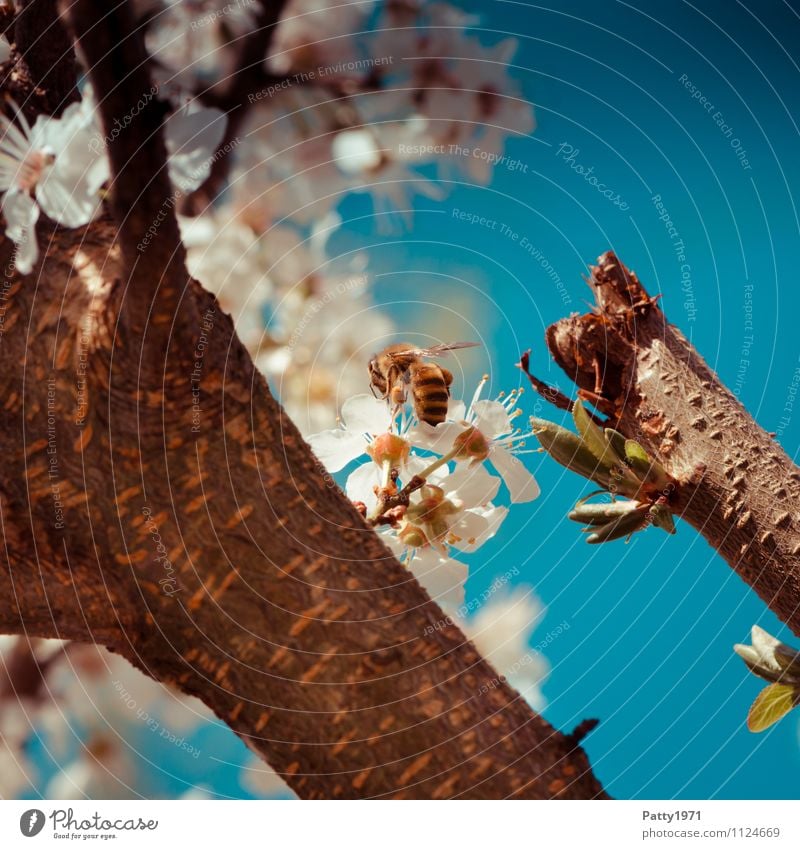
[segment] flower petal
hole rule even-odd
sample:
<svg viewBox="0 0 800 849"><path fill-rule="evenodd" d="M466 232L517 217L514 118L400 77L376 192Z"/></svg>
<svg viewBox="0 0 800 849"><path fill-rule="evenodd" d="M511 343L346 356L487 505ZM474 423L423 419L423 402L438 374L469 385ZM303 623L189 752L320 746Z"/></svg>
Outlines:
<svg viewBox="0 0 800 849"><path fill-rule="evenodd" d="M476 512L466 511L451 525L448 540L456 550L464 552L473 552L480 546L479 540L485 541L487 539L488 523L484 517Z"/></svg>
<svg viewBox="0 0 800 849"><path fill-rule="evenodd" d="M224 136L228 118L221 110L211 107L191 111L187 108L174 113L167 119L164 128L166 145L169 155L168 163L170 178L177 188L184 192L192 191L201 185L209 175L212 161L217 152Z"/></svg>
<svg viewBox="0 0 800 849"><path fill-rule="evenodd" d="M455 422L446 421L435 426L422 422L417 426L408 431L407 438L413 446L417 447L443 455L449 452L452 448L455 440L464 430L463 426Z"/></svg>
<svg viewBox="0 0 800 849"><path fill-rule="evenodd" d="M419 549L409 564L410 570L436 603L444 606L457 607L464 601L464 587L468 574L468 567L462 563L442 556L435 549Z"/></svg>
<svg viewBox="0 0 800 849"><path fill-rule="evenodd" d="M457 422L465 421L467 417L467 413L466 406L462 400L450 398L448 405L448 419Z"/></svg>
<svg viewBox="0 0 800 849"><path fill-rule="evenodd" d="M40 143L55 153L55 160L36 188L36 197L43 211L65 227L77 227L86 224L96 216L102 206L98 188L110 177L110 168L104 144L95 121L96 114L90 103L84 101L70 105L59 119L49 119L42 125L38 119L35 128L39 128Z"/></svg>
<svg viewBox="0 0 800 849"><path fill-rule="evenodd" d="M371 461L360 466L350 474L346 482L345 490L348 498L352 501L359 501L364 503L370 512L377 504L377 499L374 488L380 485L380 468Z"/></svg>
<svg viewBox="0 0 800 849"><path fill-rule="evenodd" d="M490 459L495 468L500 474L509 491L512 503L526 503L534 500L542 493L534 476L515 455L501 446L495 446L490 455Z"/></svg>
<svg viewBox="0 0 800 849"><path fill-rule="evenodd" d="M506 407L498 401L483 400L474 403L472 409L476 417L476 425L486 438L492 440L512 432L513 426Z"/></svg>
<svg viewBox="0 0 800 849"><path fill-rule="evenodd" d="M360 394L347 399L342 406L341 415L347 430L360 434L375 435L389 431L391 423L391 413L386 402L367 394Z"/></svg>
<svg viewBox="0 0 800 849"><path fill-rule="evenodd" d="M462 539L453 543L454 547L463 552L474 552L495 535L508 514L508 508L493 505L487 508L477 508L466 512L458 524L450 530Z"/></svg>
<svg viewBox="0 0 800 849"><path fill-rule="evenodd" d="M339 471L350 462L365 453L366 443L361 434L337 428L308 436L308 441L314 453L329 472L334 473Z"/></svg>
<svg viewBox="0 0 800 849"><path fill-rule="evenodd" d="M39 208L35 201L27 193L10 190L3 195L2 210L6 220L6 232L8 236L16 245L16 253L14 257L14 262L18 271L22 274L29 274L39 255L35 226L39 216Z"/></svg>
<svg viewBox="0 0 800 849"><path fill-rule="evenodd" d="M466 463L457 463L454 471L439 484L444 488L448 497L457 499L466 508L476 507L488 504L496 496L500 486L500 479L490 474L483 464L473 465Z"/></svg>

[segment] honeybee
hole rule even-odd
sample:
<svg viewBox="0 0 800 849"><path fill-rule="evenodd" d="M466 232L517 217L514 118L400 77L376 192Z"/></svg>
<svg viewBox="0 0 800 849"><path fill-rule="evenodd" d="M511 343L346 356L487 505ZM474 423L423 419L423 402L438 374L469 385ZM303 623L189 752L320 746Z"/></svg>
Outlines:
<svg viewBox="0 0 800 849"><path fill-rule="evenodd" d="M437 345L429 348L416 348L407 342L389 346L373 357L369 364L371 388L374 395L388 400L396 411L406 402L409 388L414 410L419 420L434 426L445 421L453 376L450 371L433 363L424 362L424 358L440 356L450 351L475 346L479 343L463 342L459 343Z"/></svg>

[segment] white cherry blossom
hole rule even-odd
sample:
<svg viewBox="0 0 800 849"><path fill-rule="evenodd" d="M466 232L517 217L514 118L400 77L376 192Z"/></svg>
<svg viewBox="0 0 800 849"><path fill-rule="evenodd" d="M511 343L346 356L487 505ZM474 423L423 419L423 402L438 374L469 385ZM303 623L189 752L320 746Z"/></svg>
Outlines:
<svg viewBox="0 0 800 849"><path fill-rule="evenodd" d="M542 605L530 589L520 586L510 591L496 593L478 611L472 618L462 623L462 627L481 653L536 710L541 711L546 704L539 686L548 673L548 664L543 655L530 647L530 636L541 620L543 613Z"/></svg>
<svg viewBox="0 0 800 849"><path fill-rule="evenodd" d="M506 508L491 504L499 489L500 479L490 475L483 465L469 466L460 463L452 472L446 466L439 469L427 478L429 484L441 492L442 502L457 508L443 518L447 529L435 535L434 522L422 520L421 526L428 536L440 545L445 544L464 552L472 552L476 550L495 534L508 512ZM420 457L409 463L409 474L419 474L424 461ZM410 508L422 503L424 494L424 488L412 494Z"/></svg>
<svg viewBox="0 0 800 849"><path fill-rule="evenodd" d="M3 193L2 210L7 222L7 233L17 246L15 261L19 271L24 274L31 271L38 257L35 227L41 211L61 226L73 228L85 225L97 215L101 208L100 188L109 179L110 171L104 142L98 126L91 90L87 87L83 101L67 106L60 118L39 115L32 128L21 111L17 110L15 121L0 113L0 189ZM168 165L172 181L185 193L196 188L208 177L211 160L224 134L226 117L220 110L186 107L171 115L165 126L165 139L169 155Z"/></svg>
<svg viewBox="0 0 800 849"><path fill-rule="evenodd" d="M327 0L290 0L285 9L276 33L274 46L268 61L268 69L277 74L290 74L311 73L339 80L358 80L369 72L369 64L362 67L344 60L357 57L358 53L353 36L364 28L364 21L371 11L372 3L365 0L359 2L333 5Z"/></svg>
<svg viewBox="0 0 800 849"><path fill-rule="evenodd" d="M348 399L342 407L339 427L309 436L308 440L315 454L331 473L339 471L349 463L365 453L367 446L380 434L388 432L392 420L388 405L383 401L367 394L361 394Z"/></svg>
<svg viewBox="0 0 800 849"><path fill-rule="evenodd" d="M0 191L4 192L2 210L7 222L7 233L17 246L16 265L20 273L29 273L38 257L35 227L41 211L65 227L79 227L91 221L100 210L101 202L99 189L109 176L108 162L101 147L96 144L97 134L94 109L89 99L67 106L60 118L39 116L32 128L21 111L17 110L15 121L0 113Z"/></svg>
<svg viewBox="0 0 800 849"><path fill-rule="evenodd" d="M503 400L482 400L480 396L487 382L485 377L480 382L468 409L461 401L452 402L448 412L448 420L435 426L422 422L408 434L411 444L442 454L447 454L460 446L458 460L476 463L488 460L500 474L509 491L512 503L525 503L536 499L541 491L533 475L529 472L516 455L524 452L526 439L532 434L516 429L513 422L522 412L515 408L521 393L513 391Z"/></svg>
<svg viewBox="0 0 800 849"><path fill-rule="evenodd" d="M168 156L168 168L170 177L174 185L183 193L189 193L199 187L208 178L213 160L218 151L224 136L228 117L220 110L213 107L207 108L191 103L172 113L167 119L164 126L164 135Z"/></svg>

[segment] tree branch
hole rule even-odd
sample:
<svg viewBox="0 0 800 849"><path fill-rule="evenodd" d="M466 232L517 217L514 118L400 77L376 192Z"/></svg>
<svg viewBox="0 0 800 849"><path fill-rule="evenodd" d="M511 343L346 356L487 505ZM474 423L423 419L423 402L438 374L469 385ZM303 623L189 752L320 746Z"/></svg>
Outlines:
<svg viewBox="0 0 800 849"><path fill-rule="evenodd" d="M699 531L778 616L800 636L800 471L776 442L752 418L678 329L672 326L633 273L610 252L601 256L589 282L595 294L596 309L587 315L567 317L547 329L547 343L556 362L588 397L595 396L611 414L615 427L659 458L668 472L681 484L672 509ZM600 364L600 388L597 384L596 363Z"/></svg>
<svg viewBox="0 0 800 849"><path fill-rule="evenodd" d="M148 71L147 55L128 3L118 2L110 10L102 0L62 0L62 11L86 60L102 120L111 167L110 208L118 224L125 285L120 294L119 314L123 323L130 323L135 336L147 351L147 362L154 363L159 373L163 367L171 326L188 278L175 210L178 195L169 178L162 126L167 107L157 99Z"/></svg>
<svg viewBox="0 0 800 849"><path fill-rule="evenodd" d="M22 109L31 120L39 113L58 115L71 103L80 100L76 85L78 70L72 43L58 16L56 0L17 0L14 15L6 8L2 24L11 37L14 47L11 59L6 65L2 84L7 85L13 75L15 94Z"/></svg>
<svg viewBox="0 0 800 849"><path fill-rule="evenodd" d="M151 676L201 698L304 797L469 797L586 798L604 795L576 741L550 728L494 671L390 553L327 476L273 398L214 298L194 283L188 292L204 325L177 322L174 332L185 358L171 355L162 392L133 395L111 379L131 366L131 350L108 323L106 309L121 262L111 223L102 220L83 231L56 231L36 289L20 280L9 298L2 340L6 368L0 376L0 481L5 539L15 558L2 577L22 593L55 606L66 586L80 603L63 617L122 624L105 642ZM200 381L199 412L192 405L192 379ZM21 630L8 614L0 622L3 630ZM50 562L59 544L70 557ZM61 516L53 499L54 481L61 496ZM200 333L207 337L202 355L197 352Z"/></svg>
<svg viewBox="0 0 800 849"><path fill-rule="evenodd" d="M235 141L248 113L251 102L248 97L276 81L264 68L265 60L284 10L287 4L286 0L257 0L256 26L243 40L237 66L223 92L218 93L212 89L198 95L208 105L215 106L225 112L228 118L225 136L220 148L225 149ZM187 200L188 211L202 212L219 193L225 182L230 166L230 157L222 156L214 160L208 179Z"/></svg>

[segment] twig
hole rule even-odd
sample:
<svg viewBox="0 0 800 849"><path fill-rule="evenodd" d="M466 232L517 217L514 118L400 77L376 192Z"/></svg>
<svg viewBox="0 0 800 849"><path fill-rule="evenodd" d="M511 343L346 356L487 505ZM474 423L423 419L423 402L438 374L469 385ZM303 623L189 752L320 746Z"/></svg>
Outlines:
<svg viewBox="0 0 800 849"><path fill-rule="evenodd" d="M599 724L601 720L594 718L582 720L573 730L570 734L565 735L566 740L571 744L573 748L578 748L587 735L593 731Z"/></svg>
<svg viewBox="0 0 800 849"><path fill-rule="evenodd" d="M542 381L532 374L529 369L530 357L530 349L522 354L518 366L527 376L534 390L542 397L557 408L571 413L574 405L574 402L558 389Z"/></svg>
<svg viewBox="0 0 800 849"><path fill-rule="evenodd" d="M421 488L426 482L425 478L418 476L414 476L409 481L400 491L393 495L386 496L382 496L380 500L374 517L368 520L371 525L390 524L394 522L394 517L388 517L388 513L392 510L398 507L409 507L410 499L411 494Z"/></svg>

